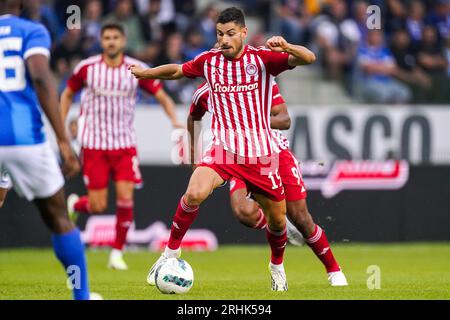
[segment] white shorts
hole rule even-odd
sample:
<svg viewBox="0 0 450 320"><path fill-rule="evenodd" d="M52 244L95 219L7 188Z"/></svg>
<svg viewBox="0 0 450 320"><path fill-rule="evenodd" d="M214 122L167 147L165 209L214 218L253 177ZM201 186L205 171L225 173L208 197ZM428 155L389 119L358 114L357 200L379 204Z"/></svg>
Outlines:
<svg viewBox="0 0 450 320"><path fill-rule="evenodd" d="M11 178L14 188L19 195L29 200L47 198L53 196L57 191L63 187L64 183L64 179L57 161L56 156L47 142L42 144L25 146L0 146L0 172L7 172Z"/></svg>

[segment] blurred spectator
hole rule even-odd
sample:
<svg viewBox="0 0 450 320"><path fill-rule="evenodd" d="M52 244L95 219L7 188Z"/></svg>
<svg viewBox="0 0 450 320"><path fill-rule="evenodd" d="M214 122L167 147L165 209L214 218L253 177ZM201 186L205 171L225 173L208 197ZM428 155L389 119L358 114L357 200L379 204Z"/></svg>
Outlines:
<svg viewBox="0 0 450 320"><path fill-rule="evenodd" d="M183 36L179 33L172 33L168 38L161 53L156 62L156 65L169 64L181 64L187 61L187 60L183 53ZM176 103L182 103L186 104L187 100L191 99L194 88L193 82L186 78L184 78L177 81L168 81L164 82L164 86L167 92L172 98Z"/></svg>
<svg viewBox="0 0 450 320"><path fill-rule="evenodd" d="M71 145L76 154L79 155L81 150L81 146L79 141L78 138L78 117L74 117L70 119L68 127L69 131L69 136Z"/></svg>
<svg viewBox="0 0 450 320"><path fill-rule="evenodd" d="M384 44L383 33L379 30L371 30L368 34L367 43L361 47L358 53L357 58L355 74L355 91L360 98L369 103L406 103L410 101L411 97L411 93L409 88L400 82L394 79L393 76L397 71L397 67L394 59L389 50Z"/></svg>
<svg viewBox="0 0 450 320"><path fill-rule="evenodd" d="M79 60L85 57L82 48L82 34L80 29L67 29L66 33L63 36L60 41L56 46L52 53L52 65L55 66L59 60L64 60L67 66L71 67L75 61Z"/></svg>
<svg viewBox="0 0 450 320"><path fill-rule="evenodd" d="M126 49L127 53L131 55L136 56L144 49L144 38L139 17L135 12L134 4L132 0L117 0L116 7L115 5L114 11L105 17L104 22L114 21L122 24L125 28L127 36L127 44Z"/></svg>
<svg viewBox="0 0 450 320"><path fill-rule="evenodd" d="M411 2L409 9L409 13L407 21L407 29L412 39L415 43L419 42L422 38L422 34L424 26L425 8L422 2L418 0L415 0Z"/></svg>
<svg viewBox="0 0 450 320"><path fill-rule="evenodd" d="M193 29L187 33L185 44L183 50L184 57L188 60L193 60L196 56L204 51L211 49L212 48L208 48L203 45L204 41L202 33L199 30Z"/></svg>
<svg viewBox="0 0 450 320"><path fill-rule="evenodd" d="M401 0L386 0L385 9L386 14L385 17L385 29L388 37L390 37L392 33L399 29L403 29L406 27L407 11L405 6Z"/></svg>
<svg viewBox="0 0 450 320"><path fill-rule="evenodd" d="M353 17L358 28L360 36L360 42L364 44L367 40L367 35L368 31L367 24L367 13L368 5L367 1L363 0L353 1L352 9Z"/></svg>
<svg viewBox="0 0 450 320"><path fill-rule="evenodd" d="M204 45L208 48L213 48L217 40L216 31L216 21L218 17L219 12L217 8L212 4L205 8L202 15L200 19L199 27L203 35L204 41L205 41Z"/></svg>
<svg viewBox="0 0 450 320"><path fill-rule="evenodd" d="M82 20L83 40L84 38L83 48L86 54L86 55L90 56L95 54L101 52L100 41L99 42L100 37L101 23L103 8L102 2L99 0L88 0L85 5L83 21Z"/></svg>
<svg viewBox="0 0 450 320"><path fill-rule="evenodd" d="M336 0L331 4L329 16L325 18L317 25L316 34L316 40L319 47L319 55L326 72L326 75L336 80L343 80L344 74L349 71L356 53L361 37L359 29L355 21L351 19L347 19L347 8L344 0Z"/></svg>
<svg viewBox="0 0 450 320"><path fill-rule="evenodd" d="M23 7L22 16L27 19L43 24L48 30L52 39L52 41L56 41L63 31L59 24L58 18L55 12L51 6L47 6L44 0L31 0L23 2Z"/></svg>
<svg viewBox="0 0 450 320"><path fill-rule="evenodd" d="M450 35L450 0L436 0L434 5L431 11L427 16L425 20L426 24L433 25L438 31L439 39L446 40Z"/></svg>
<svg viewBox="0 0 450 320"><path fill-rule="evenodd" d="M448 37L446 42L446 46L445 53L447 61L447 69L448 77L450 77L450 37Z"/></svg>
<svg viewBox="0 0 450 320"><path fill-rule="evenodd" d="M449 103L448 93L450 85L448 74L447 75L448 62L445 56L445 53L439 42L438 33L435 27L431 25L424 28L421 42L418 49L417 57L418 63L427 73L432 79L432 87L427 98L428 101L432 103L442 103L444 102Z"/></svg>
<svg viewBox="0 0 450 320"><path fill-rule="evenodd" d="M394 57L398 67L393 74L396 78L409 85L414 96L414 100L424 102L425 96L425 91L431 87L431 78L418 66L415 55L416 54L410 36L406 30L398 30L392 35L390 49Z"/></svg>
<svg viewBox="0 0 450 320"><path fill-rule="evenodd" d="M304 34L306 30L309 20L309 16L303 5L301 0L282 0L280 5L277 9L277 13L280 19L280 24L281 32L287 41L291 43L302 43L304 38Z"/></svg>
<svg viewBox="0 0 450 320"><path fill-rule="evenodd" d="M176 22L177 30L181 31L182 30L188 30L189 25L190 25L193 18L196 14L196 10L197 8L196 4L196 0L174 0L174 3L176 15L175 22Z"/></svg>

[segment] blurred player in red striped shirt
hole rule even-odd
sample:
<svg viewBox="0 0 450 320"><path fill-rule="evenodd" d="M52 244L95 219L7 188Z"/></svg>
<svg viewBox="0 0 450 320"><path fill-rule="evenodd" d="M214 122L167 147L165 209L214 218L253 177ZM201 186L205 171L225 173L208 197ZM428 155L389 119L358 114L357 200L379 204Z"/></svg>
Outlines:
<svg viewBox="0 0 450 320"><path fill-rule="evenodd" d="M84 181L89 195L78 198L75 194L68 197L69 212L75 217L77 213L98 214L104 212L107 207L108 185L110 175L115 183L117 213L116 236L107 267L120 270L126 270L127 266L123 258L122 250L126 241L127 232L133 220L133 195L135 186L142 183L137 154L135 131L133 124L137 89L141 89L155 96L166 112L171 121L174 128L185 127L177 121L174 103L164 90L159 80L136 80L127 70L130 65L139 65L146 68L145 64L124 54L126 39L124 29L120 24L108 23L103 26L101 32L101 42L103 54L91 57L80 62L74 70L61 97L61 107L64 121L65 121L74 96L79 90L83 89L81 101L81 110L80 114L84 119L80 137Z"/></svg>
<svg viewBox="0 0 450 320"><path fill-rule="evenodd" d="M280 160L279 173L285 191L287 210L287 234L290 241L297 246L305 241L324 265L328 276L329 283L333 286L347 286L347 280L333 254L324 231L314 221L308 210L306 201L307 193L302 177L300 165L294 155L289 149L289 142L281 131L290 128L290 119L285 101L280 92L277 84L274 80L272 91L272 103L270 121L273 137L273 141L278 147ZM267 221L261 208L248 194L245 182L233 176L229 181L230 185L230 198L232 211L242 224L252 228L263 229L267 228ZM204 82L194 93L187 124L191 140L191 159L194 159L194 169L196 156L199 154L198 141L202 125L197 121L201 121L206 112L209 112L209 90L208 83Z"/></svg>
<svg viewBox="0 0 450 320"><path fill-rule="evenodd" d="M168 258L179 257L181 253L181 241L198 213L199 205L218 187L233 176L245 181L256 200L261 205L268 222L266 234L271 250L269 266L273 291L287 291L288 287L283 262L284 250L287 241L286 230L286 206L283 186L278 173L278 157L273 145L270 124L270 113L272 98L272 82L275 76L298 65L311 64L315 59L315 55L307 48L287 43L282 37L272 37L266 43L268 48L254 48L243 43L247 35L244 14L240 9L233 7L220 12L216 26L217 38L220 49L215 49L202 53L194 59L182 65L172 64L146 69L138 65L130 67L131 72L137 79L173 79L202 77L208 82L210 89L210 103L212 110L212 125L214 137L214 143L192 175L186 192L180 200L173 222L167 248L150 270L148 278L148 283L153 284L155 271L160 264Z"/></svg>

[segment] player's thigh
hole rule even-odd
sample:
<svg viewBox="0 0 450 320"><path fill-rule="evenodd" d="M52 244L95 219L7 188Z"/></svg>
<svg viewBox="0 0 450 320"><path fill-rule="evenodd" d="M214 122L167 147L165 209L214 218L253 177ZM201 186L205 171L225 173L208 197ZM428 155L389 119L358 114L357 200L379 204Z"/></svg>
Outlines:
<svg viewBox="0 0 450 320"><path fill-rule="evenodd" d="M298 162L293 154L288 150L283 150L280 154L279 174L281 178L285 193L286 201L289 202L306 199L307 195L306 188L302 176L301 169Z"/></svg>
<svg viewBox="0 0 450 320"><path fill-rule="evenodd" d="M266 196L261 194L253 193L254 197L264 211L268 225L274 231L283 231L286 226L286 200L276 201L270 199Z"/></svg>
<svg viewBox="0 0 450 320"><path fill-rule="evenodd" d="M118 181L115 183L116 195L117 199L122 201L127 200L133 200L135 183L134 182L126 181Z"/></svg>
<svg viewBox="0 0 450 320"><path fill-rule="evenodd" d="M30 201L34 199L43 199L52 196L62 188L64 184L64 179L57 161L55 154L48 143L38 144L39 145L25 146L1 147L0 150L2 166L9 174L16 192L21 196L26 198Z"/></svg>
<svg viewBox="0 0 450 320"><path fill-rule="evenodd" d="M86 187L89 191L91 190L95 191L104 189L108 187L110 171L112 169L108 160L108 151L101 150L87 149L82 149L82 161L83 179Z"/></svg>
<svg viewBox="0 0 450 320"><path fill-rule="evenodd" d="M221 177L216 171L209 167L200 166L195 169L192 175L189 182L186 192L187 201L192 203L187 204L199 204L209 196L213 190L223 184L224 181Z"/></svg>
<svg viewBox="0 0 450 320"><path fill-rule="evenodd" d="M126 149L112 151L110 156L109 161L111 168L113 180L116 182L120 181L125 182L136 183L140 183L142 180L141 174L139 168L139 164L137 156L136 148L128 148Z"/></svg>

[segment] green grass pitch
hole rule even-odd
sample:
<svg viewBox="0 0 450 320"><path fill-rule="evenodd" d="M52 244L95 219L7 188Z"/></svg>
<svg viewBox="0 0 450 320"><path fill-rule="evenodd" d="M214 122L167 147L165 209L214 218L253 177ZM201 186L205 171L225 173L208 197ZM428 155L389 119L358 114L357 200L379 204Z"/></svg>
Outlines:
<svg viewBox="0 0 450 320"><path fill-rule="evenodd" d="M129 265L130 271L115 271L106 269L108 250L94 251L88 249L88 260L90 272L91 290L102 294L105 299L176 299L180 300L209 299L248 299L252 300L275 299L450 299L450 243L416 243L412 244L337 244L332 246L335 255L343 268L350 285L344 288L329 288L324 269L307 246L299 247L288 246L285 257L285 265L290 291L281 293L270 292L270 278L267 267L269 255L268 246L221 246L216 252L184 252L182 257L190 263L194 270L195 278L193 289L187 295L163 295L154 287L148 286L145 281L148 269L157 258L158 254L145 251L127 252L125 258ZM71 299L71 293L65 286L65 274L50 249L20 249L18 250L0 250L0 299ZM368 290L367 279L372 275L367 273L367 268L372 265L379 266L381 273L381 289Z"/></svg>

